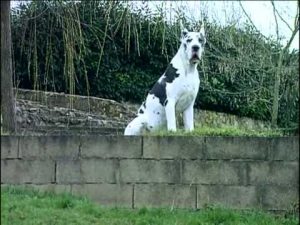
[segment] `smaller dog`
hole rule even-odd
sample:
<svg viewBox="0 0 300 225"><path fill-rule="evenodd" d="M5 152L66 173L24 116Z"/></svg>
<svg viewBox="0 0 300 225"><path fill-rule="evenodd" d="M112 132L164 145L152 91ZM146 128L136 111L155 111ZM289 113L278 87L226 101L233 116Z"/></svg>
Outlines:
<svg viewBox="0 0 300 225"><path fill-rule="evenodd" d="M200 28L200 32L189 32L187 29L183 29L181 33L181 44L178 51L168 66L164 74L159 79L148 94L146 99L141 106L138 111L137 117L128 124L123 135L140 135L144 133L167 128L170 131L176 131L176 113L183 113L183 118L184 126L186 131L192 131L194 128L194 114L193 107L199 88L200 81L197 66L201 59L206 41L204 28Z"/></svg>

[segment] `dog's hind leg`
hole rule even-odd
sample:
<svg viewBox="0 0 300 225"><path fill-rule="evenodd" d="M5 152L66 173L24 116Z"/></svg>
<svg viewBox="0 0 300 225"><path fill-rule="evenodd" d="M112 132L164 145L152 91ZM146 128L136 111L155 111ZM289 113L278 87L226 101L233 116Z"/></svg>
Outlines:
<svg viewBox="0 0 300 225"><path fill-rule="evenodd" d="M137 117L130 122L125 129L124 134L125 135L141 135L146 127L147 125L147 121L145 116L141 116L141 115Z"/></svg>

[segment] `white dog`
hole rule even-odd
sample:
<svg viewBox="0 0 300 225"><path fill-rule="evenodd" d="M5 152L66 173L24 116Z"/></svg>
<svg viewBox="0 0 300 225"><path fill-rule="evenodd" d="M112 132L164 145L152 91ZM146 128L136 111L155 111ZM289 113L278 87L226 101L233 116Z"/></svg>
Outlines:
<svg viewBox="0 0 300 225"><path fill-rule="evenodd" d="M204 50L204 46L206 42L204 28L200 28L200 32L190 32L186 29L183 29L181 39L181 44L178 51L168 66L165 72L155 84L148 94L146 99L141 106L138 111L137 117L128 124L123 135L138 135L142 134L146 131L152 131L166 128L170 131L176 131L176 118L175 113L183 113L183 118L184 126L186 131L192 131L194 128L194 112L193 108L200 84L199 75L197 69L197 65L200 61Z"/></svg>

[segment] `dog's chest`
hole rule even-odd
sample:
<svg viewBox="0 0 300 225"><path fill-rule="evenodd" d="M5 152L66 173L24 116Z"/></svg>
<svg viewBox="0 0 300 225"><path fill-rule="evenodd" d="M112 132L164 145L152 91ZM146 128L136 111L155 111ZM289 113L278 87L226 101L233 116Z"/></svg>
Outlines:
<svg viewBox="0 0 300 225"><path fill-rule="evenodd" d="M194 73L196 74L188 74L187 76L183 75L178 81L176 85L177 98L176 105L176 111L182 112L183 111L193 102L197 95L199 87L200 82L198 77L198 73Z"/></svg>

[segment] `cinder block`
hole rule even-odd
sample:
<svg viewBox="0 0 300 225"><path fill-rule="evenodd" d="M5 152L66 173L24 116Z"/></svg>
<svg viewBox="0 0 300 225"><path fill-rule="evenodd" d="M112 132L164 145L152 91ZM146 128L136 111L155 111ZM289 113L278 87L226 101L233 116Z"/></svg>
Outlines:
<svg viewBox="0 0 300 225"><path fill-rule="evenodd" d="M271 160L278 160L295 161L299 161L299 137L276 137L278 138L273 138L269 152L269 157L267 157Z"/></svg>
<svg viewBox="0 0 300 225"><path fill-rule="evenodd" d="M19 137L17 136L1 136L1 159L9 159L18 158L18 151Z"/></svg>
<svg viewBox="0 0 300 225"><path fill-rule="evenodd" d="M119 164L118 160L108 159L84 159L82 160L81 161L81 168L82 178L84 182L93 183L116 183L119 179Z"/></svg>
<svg viewBox="0 0 300 225"><path fill-rule="evenodd" d="M85 158L86 157L91 157L112 158L137 158L141 157L142 147L142 137L108 136L88 136L83 138L82 137L81 152L81 156Z"/></svg>
<svg viewBox="0 0 300 225"><path fill-rule="evenodd" d="M280 185L299 185L299 162L289 162L275 161L271 161L269 162L249 162L249 172L248 170L249 177L248 184L253 185L277 184Z"/></svg>
<svg viewBox="0 0 300 225"><path fill-rule="evenodd" d="M246 183L246 164L243 162L218 161L203 161L197 160L193 161L189 160L184 160L183 164L182 173L182 177L183 183L188 184L228 184L233 185Z"/></svg>
<svg viewBox="0 0 300 225"><path fill-rule="evenodd" d="M79 185L75 184L73 185L72 186L72 193L76 195L85 196L98 203L105 206L130 207L131 208L132 207L132 203L133 195L132 185L109 184L87 184Z"/></svg>
<svg viewBox="0 0 300 225"><path fill-rule="evenodd" d="M259 194L263 204L263 208L267 210L287 210L291 209L291 207L297 203L299 204L299 191L298 187L294 186L278 185L266 185L261 187Z"/></svg>
<svg viewBox="0 0 300 225"><path fill-rule="evenodd" d="M28 159L46 159L48 158L56 160L57 159L73 159L78 158L80 138L75 136L26 136L20 137L19 152L21 158Z"/></svg>
<svg viewBox="0 0 300 225"><path fill-rule="evenodd" d="M136 184L134 187L134 205L136 208L147 207L157 207L180 208L196 208L196 190L195 186L191 185L182 185L174 184L176 185L162 184Z"/></svg>
<svg viewBox="0 0 300 225"><path fill-rule="evenodd" d="M53 161L47 160L43 161L39 160L26 161L22 160L16 160L1 160L1 183L14 184L21 184L26 183L41 184L54 182L55 165Z"/></svg>
<svg viewBox="0 0 300 225"><path fill-rule="evenodd" d="M181 178L180 173L180 162L173 160L157 160L129 159L120 160L120 177L122 182L129 183L153 183L151 182L158 183L179 183Z"/></svg>
<svg viewBox="0 0 300 225"><path fill-rule="evenodd" d="M188 137L172 136L168 136L164 137L143 137L143 158L166 159L172 159L176 158L181 159L203 159L205 150L204 147L204 137L196 137L192 136Z"/></svg>
<svg viewBox="0 0 300 225"><path fill-rule="evenodd" d="M65 160L57 162L56 179L57 183L67 184L68 183L86 183L84 182L91 183L115 183L119 180L118 175L119 177L119 165L118 160L102 159L80 159L82 160L69 161Z"/></svg>
<svg viewBox="0 0 300 225"><path fill-rule="evenodd" d="M256 188L253 186L238 186L216 185L197 185L197 208L203 208L208 205L215 205L239 209L244 209L255 208L260 207L259 200L257 196Z"/></svg>
<svg viewBox="0 0 300 225"><path fill-rule="evenodd" d="M206 154L207 152L206 158L209 159L250 159L255 160L266 159L271 142L271 139L267 138L253 137L206 137Z"/></svg>
<svg viewBox="0 0 300 225"><path fill-rule="evenodd" d="M81 169L81 161L79 160L69 161L71 160L59 160L61 161L57 161L56 172L56 182L59 184L66 184L79 183L83 182L83 177Z"/></svg>

